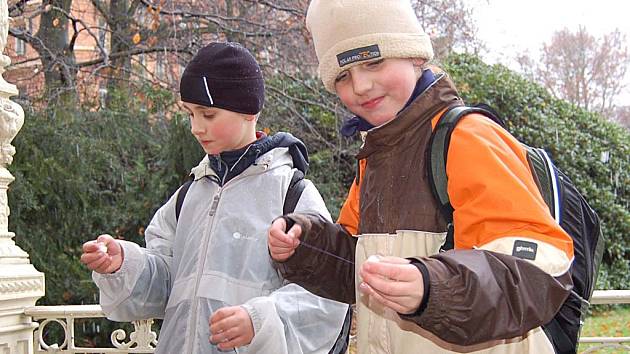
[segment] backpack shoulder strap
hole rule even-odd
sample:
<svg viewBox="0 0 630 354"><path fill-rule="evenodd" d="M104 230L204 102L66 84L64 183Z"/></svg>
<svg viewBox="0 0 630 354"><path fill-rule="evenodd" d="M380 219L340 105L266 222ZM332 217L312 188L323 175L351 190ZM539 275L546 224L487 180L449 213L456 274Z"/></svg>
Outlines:
<svg viewBox="0 0 630 354"><path fill-rule="evenodd" d="M193 181L192 177L182 185L178 192L175 208L176 221L178 221L181 210L184 200L189 188Z"/></svg>
<svg viewBox="0 0 630 354"><path fill-rule="evenodd" d="M559 187L558 176L554 167L554 165L546 151L540 148L536 148L523 144L526 150L526 154L529 166L532 171L533 178L544 200L556 222L561 223L561 215L560 194L561 188Z"/></svg>
<svg viewBox="0 0 630 354"><path fill-rule="evenodd" d="M306 185L304 178L304 173L299 170L295 170L288 188L287 191L283 207L283 215L292 213L295 209L303 191Z"/></svg>
<svg viewBox="0 0 630 354"><path fill-rule="evenodd" d="M430 186L442 214L448 224L447 238L442 250L448 250L454 248L453 208L450 202L447 190L447 186L448 180L446 172L446 164L449 146L453 130L459 121L465 116L472 113L479 113L489 118L504 127L503 121L486 105L472 106L457 106L447 109L439 119L432 133L427 151L427 165L429 181Z"/></svg>

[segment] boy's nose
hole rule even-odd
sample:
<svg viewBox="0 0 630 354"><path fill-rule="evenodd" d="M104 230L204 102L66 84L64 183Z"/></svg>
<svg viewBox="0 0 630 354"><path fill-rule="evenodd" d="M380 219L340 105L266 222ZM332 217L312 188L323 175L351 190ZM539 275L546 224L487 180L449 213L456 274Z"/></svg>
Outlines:
<svg viewBox="0 0 630 354"><path fill-rule="evenodd" d="M201 124L197 123L197 119L193 118L191 118L190 123L191 127L190 128L192 134L196 136L197 136L203 133L203 128Z"/></svg>
<svg viewBox="0 0 630 354"><path fill-rule="evenodd" d="M372 81L365 75L359 74L357 74L352 76L352 81L354 93L357 95L363 95L369 91L372 87Z"/></svg>

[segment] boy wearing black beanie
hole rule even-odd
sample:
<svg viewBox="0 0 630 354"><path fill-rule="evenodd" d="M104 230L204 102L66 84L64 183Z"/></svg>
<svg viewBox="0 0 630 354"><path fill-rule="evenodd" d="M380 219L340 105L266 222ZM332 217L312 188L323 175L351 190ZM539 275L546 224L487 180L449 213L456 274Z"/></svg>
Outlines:
<svg viewBox="0 0 630 354"><path fill-rule="evenodd" d="M286 284L273 267L267 250L266 230L276 215L281 215L293 175L307 173L308 158L304 144L287 132L268 136L256 130L256 121L264 102L264 82L261 71L253 56L243 47L235 43L212 43L199 51L187 66L180 82L180 92L183 105L190 115L191 131L208 155L192 171L193 180L185 191L182 187L157 211L145 232L146 248L105 235L84 244L82 260L93 271L93 278L100 289L100 303L108 318L119 322L148 318L164 318L156 353L222 353L226 351L242 353L338 353L345 349L348 331L341 331L349 306L315 296L296 284ZM330 221L330 216L318 191L310 181L303 179L304 188L295 207L298 212L317 214Z"/></svg>

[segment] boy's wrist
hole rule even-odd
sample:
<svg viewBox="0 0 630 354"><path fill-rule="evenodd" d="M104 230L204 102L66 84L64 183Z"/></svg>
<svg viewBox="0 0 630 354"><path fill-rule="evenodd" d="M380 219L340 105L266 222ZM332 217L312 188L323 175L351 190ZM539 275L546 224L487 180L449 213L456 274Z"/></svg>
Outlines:
<svg viewBox="0 0 630 354"><path fill-rule="evenodd" d="M406 258L410 260L410 264L414 266L419 270L422 275L423 285L423 291L422 298L421 302L419 306L414 312L407 314L399 314L402 318L407 319L420 316L424 311L427 307L430 290L430 282L429 273L427 267L419 259L413 258Z"/></svg>
<svg viewBox="0 0 630 354"><path fill-rule="evenodd" d="M124 262L124 248L120 244L119 242L120 252L120 261L117 266L118 267L109 274L112 274L117 273L121 269Z"/></svg>

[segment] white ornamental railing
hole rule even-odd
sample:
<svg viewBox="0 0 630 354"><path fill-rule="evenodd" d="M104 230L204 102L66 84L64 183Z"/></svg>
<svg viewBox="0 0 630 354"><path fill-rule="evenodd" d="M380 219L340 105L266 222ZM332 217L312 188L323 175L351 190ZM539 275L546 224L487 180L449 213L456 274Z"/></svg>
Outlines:
<svg viewBox="0 0 630 354"><path fill-rule="evenodd" d="M49 352L78 354L79 353L153 353L157 342L157 334L151 330L152 320L146 320L133 322L135 330L129 334L129 340L126 340L127 334L121 329L116 330L110 335L112 347L108 348L96 348L78 347L75 342L75 319L82 318L101 318L105 317L99 305L74 305L70 306L35 306L26 309L25 315L32 317L34 321L39 321L39 327L34 334L35 353L45 353ZM580 351L580 353L593 353L605 348L618 348L630 352L630 337L581 337L580 343L598 344ZM600 290L594 292L591 304L630 304L630 290ZM63 328L64 336L62 343L45 343L42 333L45 333L46 326L54 322L58 324Z"/></svg>
<svg viewBox="0 0 630 354"><path fill-rule="evenodd" d="M129 334L129 341L125 331L121 329L115 330L110 336L112 347L108 348L98 348L78 347L75 342L75 319L92 318L101 318L105 317L100 305L68 305L66 306L34 306L25 310L25 315L31 317L36 321L40 320L39 327L34 333L34 353L45 353L49 352L62 353L120 353L153 353L157 342L157 334L151 328L153 323L152 319L136 321L132 322L135 330ZM62 327L64 337L62 343L46 343L43 335L46 331L46 327L52 323L56 323Z"/></svg>

